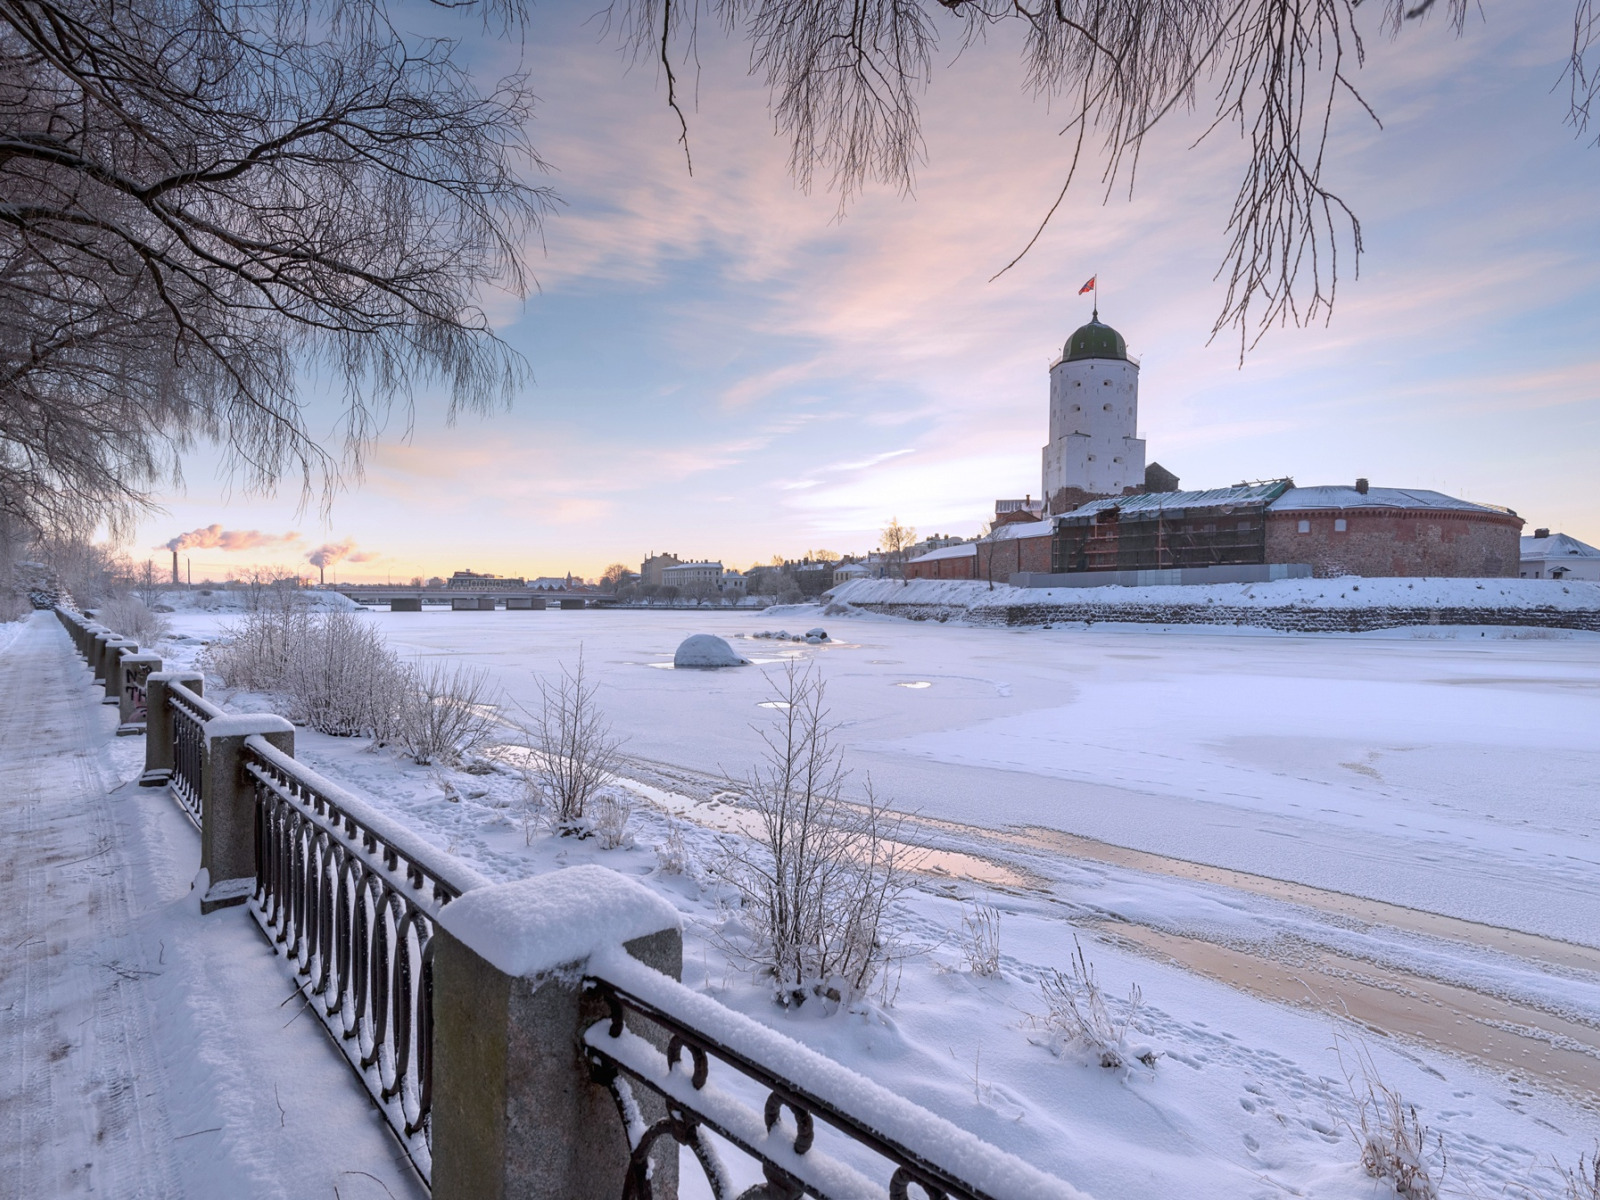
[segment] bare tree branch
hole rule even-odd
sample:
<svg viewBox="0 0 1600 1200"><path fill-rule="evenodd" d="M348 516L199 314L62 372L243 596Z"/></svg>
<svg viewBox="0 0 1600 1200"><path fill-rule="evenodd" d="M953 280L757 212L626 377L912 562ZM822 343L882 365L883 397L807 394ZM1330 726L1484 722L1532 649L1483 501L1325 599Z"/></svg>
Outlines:
<svg viewBox="0 0 1600 1200"><path fill-rule="evenodd" d="M532 99L520 75L479 89L446 41L402 37L377 0L158 0L130 8L107 0L0 0L0 510L36 530L89 530L103 520L120 531L147 505L151 487L180 481L180 455L198 438L221 441L240 484L264 492L288 477L327 504L396 400L408 411L418 385L441 384L450 416L507 402L525 368L496 337L478 301L486 287L524 295L526 246L551 198L527 178L542 165L523 134ZM343 382L343 447L327 451L307 425L297 379L309 369ZM486 21L519 22L517 0L480 3Z"/></svg>

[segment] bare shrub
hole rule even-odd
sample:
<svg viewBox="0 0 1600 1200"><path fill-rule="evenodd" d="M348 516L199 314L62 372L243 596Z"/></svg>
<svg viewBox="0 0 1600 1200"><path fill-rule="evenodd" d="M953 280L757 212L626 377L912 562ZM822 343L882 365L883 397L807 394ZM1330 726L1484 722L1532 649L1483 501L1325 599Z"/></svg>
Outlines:
<svg viewBox="0 0 1600 1200"><path fill-rule="evenodd" d="M10 590L0 590L0 623L15 621L19 620L32 610L32 606L24 600L21 596Z"/></svg>
<svg viewBox="0 0 1600 1200"><path fill-rule="evenodd" d="M587 675L581 650L574 669L562 664L555 679L540 679L541 705L527 733L530 741L530 787L539 794L528 799L531 808L548 801L556 827L563 832L579 832L590 800L616 769L620 740L612 732L610 724L596 702L597 686Z"/></svg>
<svg viewBox="0 0 1600 1200"><path fill-rule="evenodd" d="M428 765L436 760L452 765L487 742L497 728L496 708L499 702L498 690L492 686L487 672L459 664L449 667L438 662L406 671L397 714L397 738L408 754L420 765Z"/></svg>
<svg viewBox="0 0 1600 1200"><path fill-rule="evenodd" d="M778 1002L797 1005L813 994L839 1000L863 995L890 954L889 910L905 887L908 853L897 837L901 818L878 802L868 781L863 804L848 804L841 795L846 776L825 705L825 683L812 667L790 662L781 674L769 678L777 708L773 728L759 731L766 748L763 762L740 787L757 819L755 838L730 849L729 874L751 919L751 949L738 951L761 973L771 977Z"/></svg>
<svg viewBox="0 0 1600 1200"><path fill-rule="evenodd" d="M1559 1200L1600 1200L1600 1146L1597 1146L1595 1155L1590 1159L1580 1155L1576 1170L1561 1168L1562 1189Z"/></svg>
<svg viewBox="0 0 1600 1200"><path fill-rule="evenodd" d="M1157 1056L1152 1048L1130 1042L1128 1037L1142 1002L1142 994L1136 983L1131 986L1122 1019L1112 1016L1107 998L1097 979L1093 964L1087 962L1080 943L1074 936L1074 952L1070 964L1070 975L1053 969L1045 975L1040 986L1047 1010L1044 1021L1053 1034L1051 1049L1058 1054L1067 1049L1078 1051L1105 1068L1122 1068L1135 1060L1153 1068Z"/></svg>
<svg viewBox="0 0 1600 1200"><path fill-rule="evenodd" d="M97 620L116 632L135 641L143 648L170 633L170 624L162 614L154 613L139 597L124 595L110 598L101 603L96 611Z"/></svg>
<svg viewBox="0 0 1600 1200"><path fill-rule="evenodd" d="M589 827L604 849L615 849L630 844L632 840L626 829L633 813L633 805L626 795L616 788L606 788L598 792L592 799Z"/></svg>
<svg viewBox="0 0 1600 1200"><path fill-rule="evenodd" d="M1442 1138L1422 1123L1416 1107L1405 1102L1400 1092L1384 1083L1370 1054L1359 1042L1354 1048L1355 1070L1345 1062L1343 1045L1336 1035L1336 1044L1357 1109L1356 1123L1346 1123L1361 1149L1361 1163L1369 1177L1392 1181L1396 1193L1424 1200L1438 1200L1447 1164Z"/></svg>
<svg viewBox="0 0 1600 1200"><path fill-rule="evenodd" d="M975 904L971 910L963 913L963 956L969 968L974 974L987 978L998 974L1000 965L1000 931L1001 915L998 909L989 905Z"/></svg>

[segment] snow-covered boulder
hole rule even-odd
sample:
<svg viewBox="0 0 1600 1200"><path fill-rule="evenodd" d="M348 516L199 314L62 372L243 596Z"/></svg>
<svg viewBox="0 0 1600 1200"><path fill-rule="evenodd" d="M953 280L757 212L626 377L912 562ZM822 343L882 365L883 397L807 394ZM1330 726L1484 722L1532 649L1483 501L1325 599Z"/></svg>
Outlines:
<svg viewBox="0 0 1600 1200"><path fill-rule="evenodd" d="M674 668L711 669L746 665L747 661L738 655L724 638L708 634L695 634L685 639L677 649L674 658Z"/></svg>
<svg viewBox="0 0 1600 1200"><path fill-rule="evenodd" d="M809 643L815 644L830 641L829 637L824 629L819 627L809 630L804 636L805 640Z"/></svg>

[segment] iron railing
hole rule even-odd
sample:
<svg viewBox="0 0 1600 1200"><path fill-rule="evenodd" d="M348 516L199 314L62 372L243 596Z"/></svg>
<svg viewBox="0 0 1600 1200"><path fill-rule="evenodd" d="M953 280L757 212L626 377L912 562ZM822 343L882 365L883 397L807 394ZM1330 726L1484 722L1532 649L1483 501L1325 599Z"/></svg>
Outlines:
<svg viewBox="0 0 1600 1200"><path fill-rule="evenodd" d="M202 778L205 744L204 726L207 720L225 715L222 709L180 683L172 682L167 687L168 701L173 717L173 770L169 782L172 794L197 829L203 826Z"/></svg>
<svg viewBox="0 0 1600 1200"><path fill-rule="evenodd" d="M430 845L257 736L247 739L244 770L253 783L255 802L256 888L250 908L260 926L297 971L305 1003L327 1027L400 1140L424 1180L431 1179L432 1014L432 942L438 910L484 879L456 864L446 873L427 861L439 857Z"/></svg>
<svg viewBox="0 0 1600 1200"><path fill-rule="evenodd" d="M794 1200L807 1195L828 1200L907 1199L914 1195L937 1200L1082 1200L1079 1192L845 1068L625 955L613 954L590 964L583 984L605 1003L610 1015L587 1029L584 1039L594 1079L611 1089L632 1149L623 1200L650 1200L649 1156L652 1146L664 1136L691 1148L717 1200ZM739 1194L707 1130L736 1147L760 1164L764 1181ZM630 1079L664 1099L667 1115L647 1126L631 1091ZM666 1052L623 1024L628 1013L640 1017L666 1034ZM820 1127L844 1153L815 1148ZM712 1059L734 1076L710 1080ZM737 1094L766 1093L759 1108ZM873 1163L864 1171L845 1157ZM852 1142L869 1153L844 1149Z"/></svg>

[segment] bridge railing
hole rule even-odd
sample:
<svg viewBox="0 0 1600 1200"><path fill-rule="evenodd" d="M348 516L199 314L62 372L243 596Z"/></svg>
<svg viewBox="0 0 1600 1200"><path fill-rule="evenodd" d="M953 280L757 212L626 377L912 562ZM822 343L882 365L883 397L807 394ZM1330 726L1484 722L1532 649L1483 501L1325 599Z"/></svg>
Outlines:
<svg viewBox="0 0 1600 1200"><path fill-rule="evenodd" d="M226 713L205 696L198 674L152 672L144 784L165 783L201 833L200 911L244 904L292 972L306 1004L323 1023L438 1200L527 1195L579 1200L675 1200L681 1145L689 1148L718 1200L867 1200L1084 1200L1080 1192L850 1070L682 985L681 919L669 901L630 878L589 865L496 884L294 758L294 726L274 715ZM718 1145L745 1155L764 1182L740 1191ZM80 615L61 609L61 620L87 657L103 639Z"/></svg>

